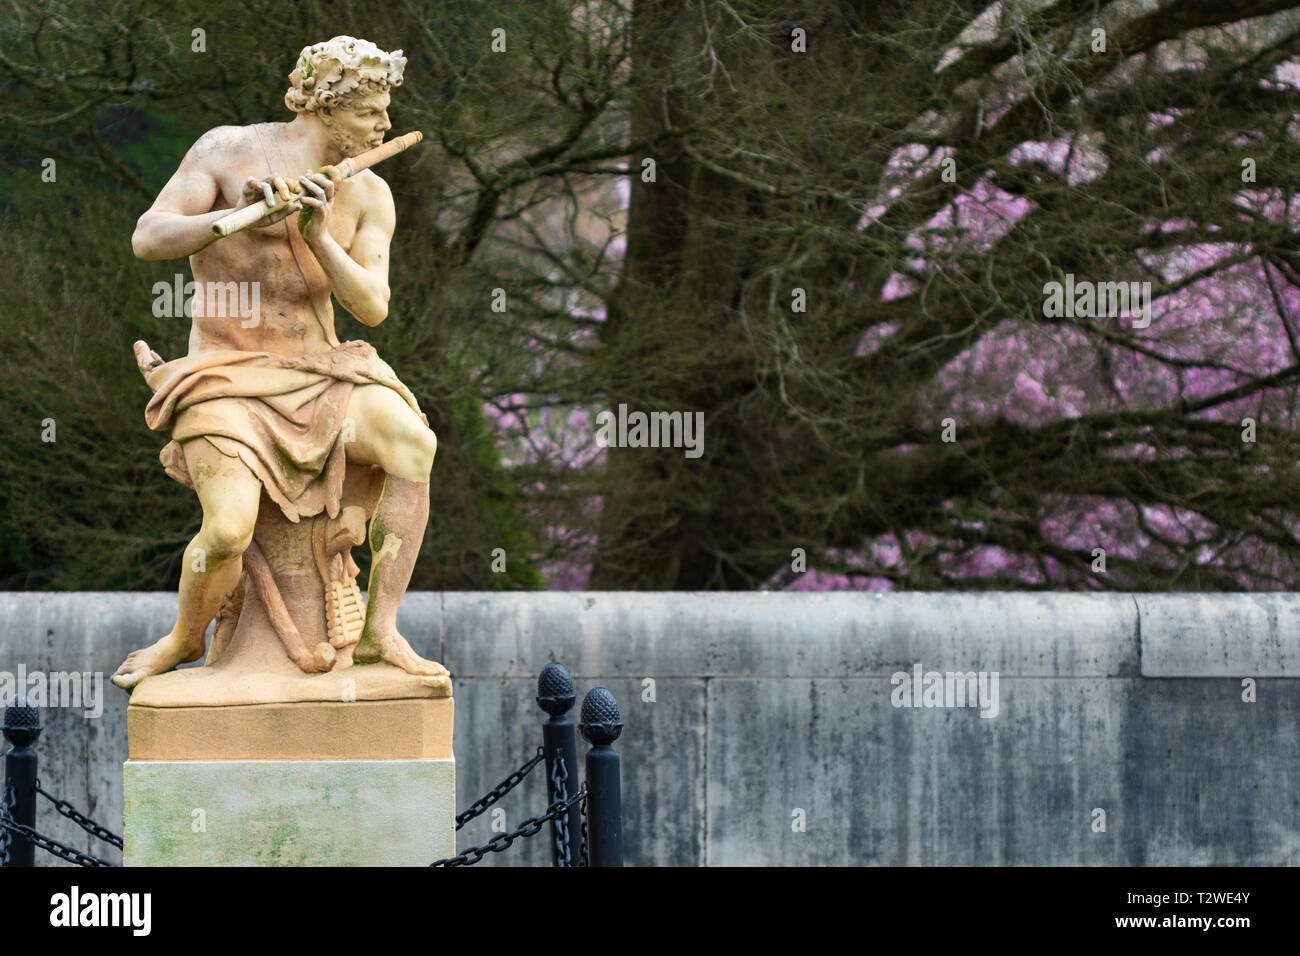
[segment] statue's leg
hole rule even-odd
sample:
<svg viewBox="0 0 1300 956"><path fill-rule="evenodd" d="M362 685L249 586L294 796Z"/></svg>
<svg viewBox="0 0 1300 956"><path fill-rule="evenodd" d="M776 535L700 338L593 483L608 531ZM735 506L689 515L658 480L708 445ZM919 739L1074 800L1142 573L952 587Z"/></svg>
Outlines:
<svg viewBox="0 0 1300 956"><path fill-rule="evenodd" d="M429 507L429 477L436 452L436 436L396 392L378 384L355 387L346 413L355 426L355 439L344 446L349 460L379 466L385 473L383 489L369 526L372 561L364 628L352 655L355 663L369 663L383 659L415 675L442 676L449 672L439 664L419 657L396 629L396 611L409 583L427 522Z"/></svg>
<svg viewBox="0 0 1300 956"><path fill-rule="evenodd" d="M154 644L131 653L110 679L118 686L128 690L147 676L168 671L180 664L195 661L203 655L206 629L226 596L237 586L242 572L242 556L251 541L260 501L261 483L240 459L224 456L204 438L184 442L183 452L203 510L202 526L183 554L177 620L171 632Z"/></svg>

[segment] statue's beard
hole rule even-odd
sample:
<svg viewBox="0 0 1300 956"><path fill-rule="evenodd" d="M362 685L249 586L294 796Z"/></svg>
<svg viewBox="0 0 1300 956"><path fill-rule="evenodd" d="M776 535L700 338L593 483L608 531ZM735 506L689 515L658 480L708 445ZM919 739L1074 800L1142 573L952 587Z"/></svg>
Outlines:
<svg viewBox="0 0 1300 956"><path fill-rule="evenodd" d="M326 126L332 145L336 148L346 157L354 157L372 147L364 141L356 138L341 126L326 121Z"/></svg>

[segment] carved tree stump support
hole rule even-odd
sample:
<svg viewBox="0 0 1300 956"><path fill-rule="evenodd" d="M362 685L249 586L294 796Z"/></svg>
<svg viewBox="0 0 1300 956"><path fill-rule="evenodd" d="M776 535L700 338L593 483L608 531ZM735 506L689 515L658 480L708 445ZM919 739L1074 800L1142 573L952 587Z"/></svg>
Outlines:
<svg viewBox="0 0 1300 956"><path fill-rule="evenodd" d="M382 488L383 474L373 467L349 465L344 488L343 505L336 519L323 513L291 523L264 492L252 543L244 555L244 573L240 583L220 608L205 666L213 666L232 650L261 659L286 655L303 673L321 673L349 666L365 620L365 607L357 580L359 569L351 555L351 548L366 542L366 526Z"/></svg>

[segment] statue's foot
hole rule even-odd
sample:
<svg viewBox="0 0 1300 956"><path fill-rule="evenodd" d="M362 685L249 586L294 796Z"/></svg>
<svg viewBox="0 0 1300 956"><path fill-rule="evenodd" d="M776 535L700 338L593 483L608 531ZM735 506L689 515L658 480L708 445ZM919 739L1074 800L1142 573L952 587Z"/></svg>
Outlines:
<svg viewBox="0 0 1300 956"><path fill-rule="evenodd" d="M204 648L202 638L196 644L170 633L153 644L132 652L109 679L120 688L128 691L146 677L170 671L180 664L192 662L202 656Z"/></svg>
<svg viewBox="0 0 1300 956"><path fill-rule="evenodd" d="M353 658L354 662L359 664L372 663L382 660L394 665L413 675L433 677L445 677L449 675L449 671L439 663L425 659L416 654L404 637L394 631L388 634L375 636L364 632L354 651Z"/></svg>

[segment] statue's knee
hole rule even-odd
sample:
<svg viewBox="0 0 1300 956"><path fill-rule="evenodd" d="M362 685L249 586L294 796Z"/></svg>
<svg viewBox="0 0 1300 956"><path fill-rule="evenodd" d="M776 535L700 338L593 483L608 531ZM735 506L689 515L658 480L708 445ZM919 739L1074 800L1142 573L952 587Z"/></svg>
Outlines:
<svg viewBox="0 0 1300 956"><path fill-rule="evenodd" d="M437 450L437 439L435 433L427 427L419 430L418 446L420 460L424 465L425 473L431 472Z"/></svg>
<svg viewBox="0 0 1300 956"><path fill-rule="evenodd" d="M395 439L391 473L408 480L417 481L428 481L430 476L437 449L437 440L434 433L426 427L420 426Z"/></svg>
<svg viewBox="0 0 1300 956"><path fill-rule="evenodd" d="M218 518L204 522L199 538L210 557L216 560L223 560L239 556L247 549L253 538L254 522L229 518Z"/></svg>

